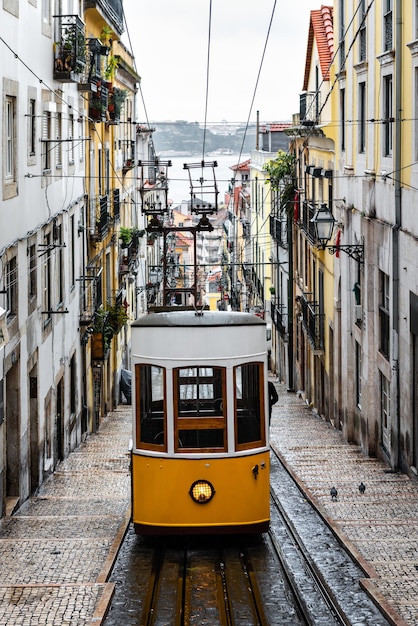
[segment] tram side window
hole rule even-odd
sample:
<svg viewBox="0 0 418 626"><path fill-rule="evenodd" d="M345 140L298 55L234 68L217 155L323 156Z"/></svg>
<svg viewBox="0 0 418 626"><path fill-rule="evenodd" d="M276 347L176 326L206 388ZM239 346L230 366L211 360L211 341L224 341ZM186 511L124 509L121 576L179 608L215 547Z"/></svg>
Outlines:
<svg viewBox="0 0 418 626"><path fill-rule="evenodd" d="M224 398L225 380L225 368L209 367L191 367L175 369L177 448L187 450L224 450L226 445L226 415Z"/></svg>
<svg viewBox="0 0 418 626"><path fill-rule="evenodd" d="M136 365L135 371L136 375L136 390L137 406L136 410L137 428L137 448L144 447L155 446L164 448L166 446L164 393L165 383L165 372L164 368L152 365Z"/></svg>
<svg viewBox="0 0 418 626"><path fill-rule="evenodd" d="M262 370L262 364L258 363L249 363L234 368L235 392L236 428L236 441L237 447L248 447L248 444L262 444L265 437L264 426L265 420L263 419L264 409L264 398L263 394L264 386Z"/></svg>

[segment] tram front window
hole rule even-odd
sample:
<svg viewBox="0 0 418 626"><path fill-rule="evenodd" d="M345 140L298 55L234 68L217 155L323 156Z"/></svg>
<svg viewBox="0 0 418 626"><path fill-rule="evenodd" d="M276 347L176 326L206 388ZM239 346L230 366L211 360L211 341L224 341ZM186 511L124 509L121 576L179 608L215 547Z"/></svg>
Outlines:
<svg viewBox="0 0 418 626"><path fill-rule="evenodd" d="M241 447L249 447L249 444L261 444L264 440L264 405L262 365L258 363L249 363L234 368L235 392L236 422L236 444L238 449Z"/></svg>
<svg viewBox="0 0 418 626"><path fill-rule="evenodd" d="M136 391L137 397L136 408L136 442L137 448L146 447L155 447L166 447L164 390L165 382L165 369L160 367L151 365L137 365L135 369L136 379Z"/></svg>
<svg viewBox="0 0 418 626"><path fill-rule="evenodd" d="M174 373L176 397L177 448L185 450L207 449L224 450L226 445L226 414L223 401L225 385L225 368L215 367L192 367L188 368L178 368Z"/></svg>

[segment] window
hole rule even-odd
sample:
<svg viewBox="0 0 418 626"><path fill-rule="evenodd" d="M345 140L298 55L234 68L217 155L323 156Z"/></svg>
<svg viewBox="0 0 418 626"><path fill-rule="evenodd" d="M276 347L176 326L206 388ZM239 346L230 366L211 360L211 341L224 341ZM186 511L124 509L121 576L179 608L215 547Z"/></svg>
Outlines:
<svg viewBox="0 0 418 626"><path fill-rule="evenodd" d="M36 153L36 100L32 98L29 102L29 139L28 143L29 149L29 155L33 157Z"/></svg>
<svg viewBox="0 0 418 626"><path fill-rule="evenodd" d="M76 415L77 403L77 381L76 360L75 355L72 355L70 362L70 411L72 416Z"/></svg>
<svg viewBox="0 0 418 626"><path fill-rule="evenodd" d="M345 89L341 89L340 92L340 145L341 151L345 151L346 137L346 110L345 93Z"/></svg>
<svg viewBox="0 0 418 626"><path fill-rule="evenodd" d="M51 321L52 297L51 280L52 282L51 252L50 248L51 244L51 234L47 234L44 240L43 271L43 302L42 302L44 317L44 327Z"/></svg>
<svg viewBox="0 0 418 626"><path fill-rule="evenodd" d="M11 182L15 180L16 156L15 151L16 147L15 126L15 97L6 96L5 101L5 128L4 126L6 147L5 152L5 176L6 182Z"/></svg>
<svg viewBox="0 0 418 626"><path fill-rule="evenodd" d="M70 239L69 246L70 251L69 266L69 280L70 286L72 289L75 285L75 256L76 252L75 249L75 240L76 236L75 225L75 216L71 214L69 224L69 241Z"/></svg>
<svg viewBox="0 0 418 626"><path fill-rule="evenodd" d="M359 120L358 153L364 153L366 148L366 83L362 81L359 85Z"/></svg>
<svg viewBox="0 0 418 626"><path fill-rule="evenodd" d="M177 450L195 450L199 449L221 451L226 450L226 403L224 398L225 380L225 369L217 367L200 367L179 368L174 371L176 430L176 437L175 446Z"/></svg>
<svg viewBox="0 0 418 626"><path fill-rule="evenodd" d="M389 283L389 276L381 271L379 272L380 278L380 294L379 317L379 330L380 334L379 347L381 353L389 359L390 353L390 316Z"/></svg>
<svg viewBox="0 0 418 626"><path fill-rule="evenodd" d="M383 90L384 94L383 111L383 122L384 136L383 140L384 152L384 156L391 156L393 147L393 85L392 76L390 75L383 78Z"/></svg>
<svg viewBox="0 0 418 626"><path fill-rule="evenodd" d="M81 116L80 118L77 125L78 129L78 137L79 155L79 159L81 163L84 159L84 143L83 136L84 138L83 127L84 129L83 123L83 119Z"/></svg>
<svg viewBox="0 0 418 626"><path fill-rule="evenodd" d="M356 386L355 390L356 396L356 404L357 408L361 410L361 391L362 369L362 353L360 344L356 341L355 346L356 350L355 355L356 360L355 364L356 370L355 374L356 376Z"/></svg>
<svg viewBox="0 0 418 626"><path fill-rule="evenodd" d="M51 168L50 145L51 131L51 113L47 111L44 111L43 116L42 139L43 140L42 147L43 152L42 156L43 168L44 171L49 171Z"/></svg>
<svg viewBox="0 0 418 626"><path fill-rule="evenodd" d="M415 0L415 7L414 16L415 20L414 35L414 39L417 40L418 38L418 0Z"/></svg>
<svg viewBox="0 0 418 626"><path fill-rule="evenodd" d="M390 453L391 443L391 428L390 405L390 383L382 373L380 373L380 411L382 434L382 444L386 451Z"/></svg>
<svg viewBox="0 0 418 626"><path fill-rule="evenodd" d="M393 46L393 25L392 4L392 0L384 0L383 7L384 5L384 21L383 25L384 33L383 39L384 45L384 51L388 51L392 50Z"/></svg>
<svg viewBox="0 0 418 626"><path fill-rule="evenodd" d="M145 364L135 366L136 406L136 448L162 450L166 449L166 427L164 393L165 385L165 369L158 366Z"/></svg>
<svg viewBox="0 0 418 626"><path fill-rule="evenodd" d="M359 31L359 61L361 62L366 60L367 56L367 35L365 13L366 15L366 0L361 0L359 18L360 22Z"/></svg>
<svg viewBox="0 0 418 626"><path fill-rule="evenodd" d="M36 245L30 245L28 249L29 265L28 295L30 300L35 299L37 292L37 266Z"/></svg>
<svg viewBox="0 0 418 626"><path fill-rule="evenodd" d="M68 156L68 161L70 165L74 164L75 160L74 151L74 115L70 114L68 122L68 137L69 141Z"/></svg>
<svg viewBox="0 0 418 626"><path fill-rule="evenodd" d="M61 169L62 165L62 113L58 112L56 116L56 120L55 126L56 124L55 141L55 147L56 167Z"/></svg>
<svg viewBox="0 0 418 626"><path fill-rule="evenodd" d="M17 264L17 260L15 255L8 262L6 266L6 288L7 308L8 320L17 315L18 311L18 287Z"/></svg>
<svg viewBox="0 0 418 626"><path fill-rule="evenodd" d="M345 0L339 0L339 49L340 53L339 57L340 61L340 71L343 71L345 67L345 7Z"/></svg>
<svg viewBox="0 0 418 626"><path fill-rule="evenodd" d="M262 364L258 363L248 363L234 368L235 405L236 433L236 446L237 450L244 449L265 444L265 417L264 394L264 385Z"/></svg>
<svg viewBox="0 0 418 626"><path fill-rule="evenodd" d="M63 247L62 226L61 224L57 225L54 224L54 239L57 246L57 263L58 265L56 273L58 303L63 306L64 298L64 251Z"/></svg>

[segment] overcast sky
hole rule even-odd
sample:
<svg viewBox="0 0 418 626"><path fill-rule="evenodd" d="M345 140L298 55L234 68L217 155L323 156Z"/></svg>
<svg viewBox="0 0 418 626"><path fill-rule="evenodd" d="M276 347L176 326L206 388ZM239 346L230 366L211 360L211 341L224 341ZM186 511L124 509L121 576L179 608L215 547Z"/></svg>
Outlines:
<svg viewBox="0 0 418 626"><path fill-rule="evenodd" d="M257 109L260 113L260 121L287 121L299 108L299 95L302 89L310 10L320 8L321 0L276 0L255 0L213 0L210 19L211 0L123 0L127 27L122 39L129 50L132 45L137 71L141 77L141 87L148 121L179 120L203 122L205 118L207 92L207 123L216 123L224 120L231 122L255 121ZM139 115L140 121L146 121L145 109L141 104ZM209 77L206 71L209 59Z"/></svg>

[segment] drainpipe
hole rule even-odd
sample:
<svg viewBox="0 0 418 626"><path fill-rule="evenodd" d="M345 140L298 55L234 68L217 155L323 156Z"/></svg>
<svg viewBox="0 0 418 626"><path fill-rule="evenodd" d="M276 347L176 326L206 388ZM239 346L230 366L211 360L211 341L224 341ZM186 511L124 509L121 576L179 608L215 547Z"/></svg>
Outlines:
<svg viewBox="0 0 418 626"><path fill-rule="evenodd" d="M401 123L402 115L402 101L401 97L402 75L402 0L396 0L395 51L395 121L394 125L395 147L393 168L396 173L394 184L395 223L392 229L392 273L393 305L393 363L392 370L396 379L394 387L396 396L396 445L394 451L394 466L396 470L400 468L402 458L400 429L401 425L400 404L399 359L399 231L402 219L401 192L400 174L402 165L401 151L402 147L402 127Z"/></svg>

